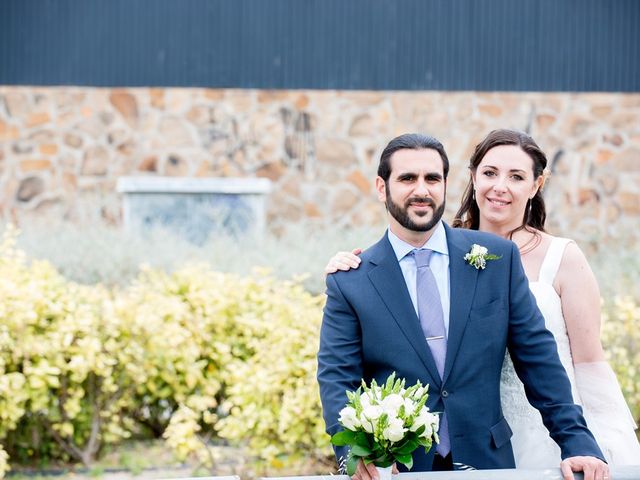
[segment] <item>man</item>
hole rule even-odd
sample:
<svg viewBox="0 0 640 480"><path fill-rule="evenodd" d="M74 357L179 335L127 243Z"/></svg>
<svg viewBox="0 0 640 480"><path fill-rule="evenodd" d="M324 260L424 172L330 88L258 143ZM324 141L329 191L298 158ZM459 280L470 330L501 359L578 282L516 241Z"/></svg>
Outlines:
<svg viewBox="0 0 640 480"><path fill-rule="evenodd" d="M551 435L561 448L563 476L572 479L572 471L584 471L586 480L609 478L608 467L578 408L573 403L570 384L559 359L553 335L547 331L525 277L516 245L487 233L449 228L442 222L449 165L443 146L435 138L409 133L391 140L381 155L376 184L379 200L387 205L389 229L382 239L362 254L360 268L327 276L327 297L320 339L318 378L328 434L339 431L338 417L347 400L345 390L356 390L362 379L382 382L394 371L410 385L419 380L430 385L429 409L441 413L440 443L427 454L421 450L414 453L414 471L451 470L454 462L481 469L514 468L510 428L501 413L499 387L501 369L507 346L532 404L539 410ZM498 258L487 262L482 270L464 258L476 243ZM373 467L359 463L355 478L364 480L377 476ZM336 448L338 458L348 455L345 448Z"/></svg>

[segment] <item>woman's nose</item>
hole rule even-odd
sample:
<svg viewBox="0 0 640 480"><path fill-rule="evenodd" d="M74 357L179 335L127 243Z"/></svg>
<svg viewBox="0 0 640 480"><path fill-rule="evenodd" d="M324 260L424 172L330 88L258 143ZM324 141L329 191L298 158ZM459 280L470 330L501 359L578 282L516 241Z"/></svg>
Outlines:
<svg viewBox="0 0 640 480"><path fill-rule="evenodd" d="M503 178L497 178L495 182L492 187L494 191L498 192L502 192L506 191L506 186L505 179Z"/></svg>

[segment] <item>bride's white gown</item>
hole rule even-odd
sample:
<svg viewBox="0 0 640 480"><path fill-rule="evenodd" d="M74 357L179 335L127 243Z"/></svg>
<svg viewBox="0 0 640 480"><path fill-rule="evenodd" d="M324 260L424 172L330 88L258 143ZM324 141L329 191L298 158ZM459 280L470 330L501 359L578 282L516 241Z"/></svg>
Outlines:
<svg viewBox="0 0 640 480"><path fill-rule="evenodd" d="M552 332L557 343L560 359L568 374L575 402L583 406L585 418L608 462L615 465L640 464L640 447L634 432L635 425L614 374L605 362L589 364L578 364L578 381L576 381L576 369L573 365L568 335L562 312L561 301L553 286L554 280L566 246L571 240L560 238L553 238L540 270L538 281L529 284L545 320L547 329ZM558 468L561 460L560 449L550 437L548 431L544 426L539 412L528 403L523 386L516 374L508 353L502 370L501 387L501 402L504 414L513 431L512 444L517 468Z"/></svg>

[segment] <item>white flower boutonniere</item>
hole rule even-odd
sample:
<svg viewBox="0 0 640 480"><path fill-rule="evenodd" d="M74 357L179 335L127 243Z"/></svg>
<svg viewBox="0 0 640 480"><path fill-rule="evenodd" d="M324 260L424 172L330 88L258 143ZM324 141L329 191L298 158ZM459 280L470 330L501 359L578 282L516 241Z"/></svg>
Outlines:
<svg viewBox="0 0 640 480"><path fill-rule="evenodd" d="M497 255L488 253L488 249L487 248L477 244L473 244L470 253L465 254L464 258L469 264L473 266L477 269L485 269L487 260L496 260L502 257Z"/></svg>

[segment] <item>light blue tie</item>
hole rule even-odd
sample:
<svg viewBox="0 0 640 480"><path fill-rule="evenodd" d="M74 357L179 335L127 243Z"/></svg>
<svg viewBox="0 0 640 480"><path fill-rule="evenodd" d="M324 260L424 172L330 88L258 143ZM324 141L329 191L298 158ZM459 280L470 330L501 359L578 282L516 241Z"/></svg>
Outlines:
<svg viewBox="0 0 640 480"><path fill-rule="evenodd" d="M441 380L443 377L447 346L447 341L444 323L444 318L440 295L434 275L429 266L430 257L433 251L428 249L421 249L413 251L417 269L417 282L416 280L418 310L420 323L433 357ZM446 413L442 412L439 433L440 442L436 447L437 452L444 457L450 452L450 443Z"/></svg>

